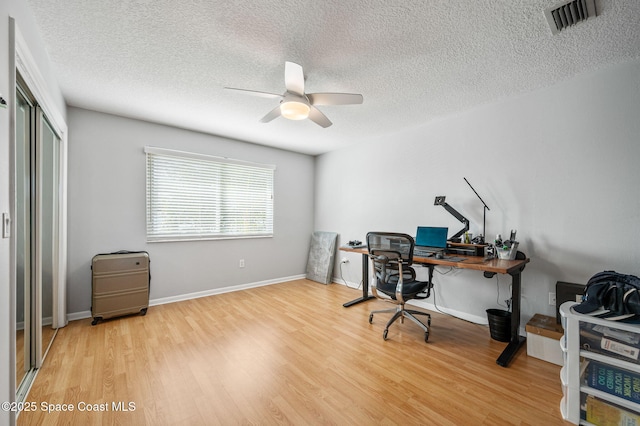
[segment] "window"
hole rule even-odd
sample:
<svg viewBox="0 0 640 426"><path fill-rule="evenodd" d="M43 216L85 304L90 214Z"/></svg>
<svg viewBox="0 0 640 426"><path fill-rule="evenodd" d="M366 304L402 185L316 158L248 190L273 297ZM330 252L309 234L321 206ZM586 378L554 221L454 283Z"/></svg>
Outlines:
<svg viewBox="0 0 640 426"><path fill-rule="evenodd" d="M147 242L164 241L259 237L269 237L273 235L273 185L275 166L259 164L225 158L145 146L147 161L146 195L147 215Z"/></svg>

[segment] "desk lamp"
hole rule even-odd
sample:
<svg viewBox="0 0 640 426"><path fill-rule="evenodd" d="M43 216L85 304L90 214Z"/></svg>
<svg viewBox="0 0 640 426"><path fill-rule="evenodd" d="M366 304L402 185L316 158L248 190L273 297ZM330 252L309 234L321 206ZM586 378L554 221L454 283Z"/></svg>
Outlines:
<svg viewBox="0 0 640 426"><path fill-rule="evenodd" d="M464 224L464 228L462 229L450 238L449 237L449 241L458 242L456 241L462 235L469 230L469 220L463 216L456 210L447 203L445 201L446 196L436 196L435 200L434 205L440 205L444 207L447 211L457 219Z"/></svg>
<svg viewBox="0 0 640 426"><path fill-rule="evenodd" d="M465 181L470 187L474 192L483 204L484 205L483 214L483 233L480 240L479 239L479 244L483 244L485 243L486 229L486 211L491 209L489 209L489 208L473 187L466 178L467 177L462 177Z"/></svg>

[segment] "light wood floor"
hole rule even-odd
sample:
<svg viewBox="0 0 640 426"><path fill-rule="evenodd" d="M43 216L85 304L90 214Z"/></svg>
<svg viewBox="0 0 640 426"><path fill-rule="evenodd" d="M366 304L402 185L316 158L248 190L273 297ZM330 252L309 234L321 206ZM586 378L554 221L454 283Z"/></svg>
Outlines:
<svg viewBox="0 0 640 426"><path fill-rule="evenodd" d="M26 374L25 367L25 351L24 330L16 330L16 385L18 387ZM56 330L50 327L52 325L42 326L42 331L43 351L46 351L55 334Z"/></svg>
<svg viewBox="0 0 640 426"><path fill-rule="evenodd" d="M506 344L491 340L488 328L434 313L429 343L424 343L423 332L410 321L392 326L387 342L381 336L388 315L378 314L372 325L368 324L369 310L392 306L376 300L346 308L341 305L362 293L337 284L325 285L310 281L301 280L149 308L148 314L107 321L92 327L89 319L76 321L61 329L27 399L37 403L37 411L20 413L18 425L231 425L235 424L350 425L564 425L559 410L561 391L558 366L528 356L523 348L508 368L500 367L494 362ZM41 403L74 405L74 412L43 413ZM106 404L110 411L98 412L78 411L86 404ZM112 403L135 404L135 411L114 411Z"/></svg>
<svg viewBox="0 0 640 426"><path fill-rule="evenodd" d="M17 330L16 333L16 387L20 384L25 375L24 356L24 330Z"/></svg>

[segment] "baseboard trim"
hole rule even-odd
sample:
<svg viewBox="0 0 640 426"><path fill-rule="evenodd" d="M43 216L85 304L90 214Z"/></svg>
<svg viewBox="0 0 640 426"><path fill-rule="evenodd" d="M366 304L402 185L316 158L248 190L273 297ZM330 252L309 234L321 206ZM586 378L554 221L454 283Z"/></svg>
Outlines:
<svg viewBox="0 0 640 426"><path fill-rule="evenodd" d="M293 276L256 282L220 288L212 289L204 291L185 294L161 298L153 299L149 300L149 306L154 306L183 301L231 292L254 288L302 279L303 279L307 276L304 274ZM89 318L91 317L91 311L82 311L78 312L67 314L67 320L71 321Z"/></svg>
<svg viewBox="0 0 640 426"><path fill-rule="evenodd" d="M453 316L457 318L477 324L488 326L488 318L485 316L479 316L460 311L439 306L437 308L434 304L426 302L423 300L413 300L406 303L414 306L429 310L434 312L438 312ZM344 285L350 288L355 289L357 285L345 281L334 276L333 282L337 284ZM526 336L526 330L521 320L519 331L519 336Z"/></svg>
<svg viewBox="0 0 640 426"><path fill-rule="evenodd" d="M412 300L406 303L408 304L436 312L444 313L466 321L481 325L488 325L488 320L486 316L479 316L460 311L439 306L436 309L436 306L423 300Z"/></svg>
<svg viewBox="0 0 640 426"><path fill-rule="evenodd" d="M78 312L67 314L67 322L72 321L83 319L92 317L91 316L91 311L80 311L82 312Z"/></svg>
<svg viewBox="0 0 640 426"><path fill-rule="evenodd" d="M432 303L427 302L424 300L411 300L406 304L433 311L443 313L474 323L482 325L488 325L488 319L483 316L479 316L460 311L439 306L437 307ZM359 288L356 284L347 282L334 276L333 281L334 283L344 285L350 288Z"/></svg>
<svg viewBox="0 0 640 426"><path fill-rule="evenodd" d="M248 289L286 282L305 278L305 274L301 275L262 281L226 287L191 293L150 300L150 306L160 305L188 300L220 294Z"/></svg>

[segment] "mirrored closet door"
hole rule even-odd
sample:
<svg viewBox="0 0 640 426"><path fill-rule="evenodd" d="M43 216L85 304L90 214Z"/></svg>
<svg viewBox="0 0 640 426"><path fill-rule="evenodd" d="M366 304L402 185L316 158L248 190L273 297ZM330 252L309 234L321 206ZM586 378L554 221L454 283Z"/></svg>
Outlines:
<svg viewBox="0 0 640 426"><path fill-rule="evenodd" d="M54 321L54 296L57 283L59 259L60 165L60 139L23 81L18 79L16 94L16 143L15 147L16 211L15 224L16 238L16 376L17 392L28 389L33 371L41 366L47 351L55 336Z"/></svg>

